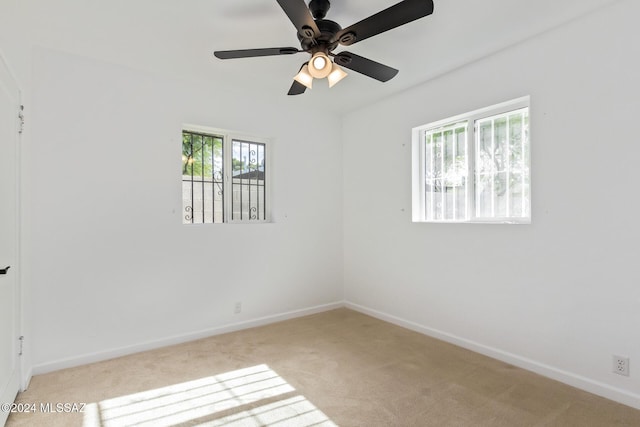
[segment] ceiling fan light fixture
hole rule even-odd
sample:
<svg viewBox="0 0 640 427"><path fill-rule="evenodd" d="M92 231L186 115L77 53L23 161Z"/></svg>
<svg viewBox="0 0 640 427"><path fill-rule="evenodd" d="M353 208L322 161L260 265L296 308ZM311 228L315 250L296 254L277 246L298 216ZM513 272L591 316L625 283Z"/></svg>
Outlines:
<svg viewBox="0 0 640 427"><path fill-rule="evenodd" d="M303 85L309 89L312 89L313 80L313 76L310 74L308 65L306 63L300 70L298 74L293 79Z"/></svg>
<svg viewBox="0 0 640 427"><path fill-rule="evenodd" d="M318 52L314 54L309 62L308 67L309 73L315 78L321 79L327 77L331 73L333 64L329 58L324 52Z"/></svg>
<svg viewBox="0 0 640 427"><path fill-rule="evenodd" d="M332 67L331 73L327 77L330 89L332 87L339 82L348 75L344 70L336 64L334 63Z"/></svg>
<svg viewBox="0 0 640 427"><path fill-rule="evenodd" d="M313 60L313 67L317 70L321 70L325 68L326 66L326 59L322 56L316 56Z"/></svg>

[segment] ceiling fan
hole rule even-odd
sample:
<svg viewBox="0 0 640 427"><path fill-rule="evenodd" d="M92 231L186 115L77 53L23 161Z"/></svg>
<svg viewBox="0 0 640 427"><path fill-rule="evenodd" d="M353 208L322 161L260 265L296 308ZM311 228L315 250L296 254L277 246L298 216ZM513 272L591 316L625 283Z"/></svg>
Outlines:
<svg viewBox="0 0 640 427"><path fill-rule="evenodd" d="M304 93L307 88L311 89L314 78L328 78L330 88L347 75L339 66L347 68L382 82L388 81L397 74L398 70L355 54L344 51L337 53L332 53L339 45L348 46L376 35L432 14L434 7L432 0L405 0L343 29L338 23L325 19L330 7L330 0L310 0L308 7L304 0L276 0L297 30L297 36L301 45L301 49L293 47L282 47L219 51L215 51L214 55L220 59L231 59L294 54L304 52L311 54L311 59L303 64L287 95L298 95Z"/></svg>

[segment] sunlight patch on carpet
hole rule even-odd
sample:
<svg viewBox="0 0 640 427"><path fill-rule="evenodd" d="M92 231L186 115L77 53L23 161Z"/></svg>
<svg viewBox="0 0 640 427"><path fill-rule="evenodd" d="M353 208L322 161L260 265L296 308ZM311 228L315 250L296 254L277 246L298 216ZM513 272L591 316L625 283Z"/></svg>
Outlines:
<svg viewBox="0 0 640 427"><path fill-rule="evenodd" d="M332 427L338 427L328 417L302 396L295 396L295 397L259 407L198 425L196 427L234 427L275 426L309 427L313 426Z"/></svg>
<svg viewBox="0 0 640 427"><path fill-rule="evenodd" d="M156 389L110 399L87 405L83 423L83 427L162 426L173 426L183 423L205 427L284 426L336 426L328 417L301 395L294 396L295 389L265 364Z"/></svg>

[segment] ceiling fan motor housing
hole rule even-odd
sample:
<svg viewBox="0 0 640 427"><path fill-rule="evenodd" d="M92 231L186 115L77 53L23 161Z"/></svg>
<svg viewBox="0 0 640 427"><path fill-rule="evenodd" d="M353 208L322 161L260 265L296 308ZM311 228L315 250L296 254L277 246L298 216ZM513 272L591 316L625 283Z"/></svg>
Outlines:
<svg viewBox="0 0 640 427"><path fill-rule="evenodd" d="M332 41L335 35L342 30L342 27L337 23L333 21L324 19L320 19L315 21L320 32L320 36L316 38L310 38L298 37L301 43L302 49L313 54L317 51L323 51L326 53L334 50L338 45L338 40Z"/></svg>

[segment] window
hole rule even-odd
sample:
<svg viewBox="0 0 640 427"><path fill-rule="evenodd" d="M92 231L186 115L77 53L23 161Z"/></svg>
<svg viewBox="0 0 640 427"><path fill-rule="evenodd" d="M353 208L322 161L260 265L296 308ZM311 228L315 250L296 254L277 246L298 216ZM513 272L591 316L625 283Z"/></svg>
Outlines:
<svg viewBox="0 0 640 427"><path fill-rule="evenodd" d="M183 224L205 223L250 222L264 222L268 220L267 157L267 143L264 139L237 135L228 132L190 126L182 131L182 183L183 205Z"/></svg>
<svg viewBox="0 0 640 427"><path fill-rule="evenodd" d="M433 123L413 129L413 222L484 222L529 223L531 215L529 115L529 98L527 97Z"/></svg>
<svg viewBox="0 0 640 427"><path fill-rule="evenodd" d="M265 164L266 144L248 141L232 139L233 148L232 163L232 190L233 194L232 203L232 220L264 220L266 216L265 193Z"/></svg>
<svg viewBox="0 0 640 427"><path fill-rule="evenodd" d="M224 199L224 166L223 143L224 137L220 135L213 135L197 132L184 130L182 137L182 182L184 223L223 223L225 218Z"/></svg>

